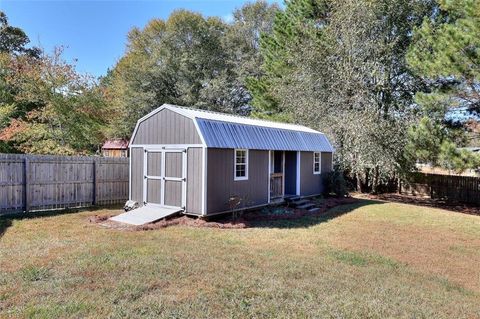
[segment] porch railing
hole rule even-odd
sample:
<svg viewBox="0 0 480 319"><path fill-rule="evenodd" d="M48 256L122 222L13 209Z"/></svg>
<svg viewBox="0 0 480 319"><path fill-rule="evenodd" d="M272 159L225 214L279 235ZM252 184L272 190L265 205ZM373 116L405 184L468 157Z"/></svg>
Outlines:
<svg viewBox="0 0 480 319"><path fill-rule="evenodd" d="M284 184L283 181L283 177L284 179L283 173L272 173L271 175L270 190L271 198L273 198L282 197L284 192L283 189Z"/></svg>

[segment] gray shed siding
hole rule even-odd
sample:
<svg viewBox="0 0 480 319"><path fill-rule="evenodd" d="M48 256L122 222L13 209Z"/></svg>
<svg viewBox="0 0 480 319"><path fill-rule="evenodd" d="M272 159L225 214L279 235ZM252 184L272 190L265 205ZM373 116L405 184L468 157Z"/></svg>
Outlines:
<svg viewBox="0 0 480 319"><path fill-rule="evenodd" d="M332 163L333 159L333 153L321 153L321 170L322 174L327 173L332 171L332 167L333 167Z"/></svg>
<svg viewBox="0 0 480 319"><path fill-rule="evenodd" d="M130 194L130 199L136 201L142 205L143 203L143 155L144 153L143 148L133 147L130 150L131 173L130 188L131 193Z"/></svg>
<svg viewBox="0 0 480 319"><path fill-rule="evenodd" d="M202 203L203 181L202 177L203 167L203 148L187 148L187 172L186 207L187 213L202 215ZM143 148L132 146L130 154L131 168L131 199L143 206L143 164L144 152ZM172 194L177 194L179 185L175 185L171 183L173 185L167 185L166 202L172 204L177 203L181 199ZM161 193L154 191L147 195L147 200L154 203L160 201L159 194ZM180 174L178 168L166 166L166 172L171 176L175 176ZM151 175L160 174L159 167L151 162L149 168ZM159 181L148 180L151 185L150 190L160 189L160 185ZM160 153L148 153L151 159L160 159Z"/></svg>
<svg viewBox="0 0 480 319"><path fill-rule="evenodd" d="M207 152L207 214L228 211L230 208L228 204L230 196L239 196L245 199L248 207L260 205L268 203L268 186L269 174L268 170L269 160L269 151L249 150L248 165L248 180L234 181L234 149L221 149L209 148Z"/></svg>
<svg viewBox="0 0 480 319"><path fill-rule="evenodd" d="M202 212L203 180L202 176L203 170L203 148L189 148L187 152L187 182L186 205L188 213L200 215Z"/></svg>
<svg viewBox="0 0 480 319"><path fill-rule="evenodd" d="M131 145L140 144L202 144L201 139L197 131L194 123L191 119L167 109L163 109L157 113L140 123Z"/></svg>
<svg viewBox="0 0 480 319"><path fill-rule="evenodd" d="M332 153L321 153L321 174L313 174L313 152L301 152L300 181L300 194L303 196L307 196L321 194L323 191L323 178L324 174L331 171L332 165Z"/></svg>

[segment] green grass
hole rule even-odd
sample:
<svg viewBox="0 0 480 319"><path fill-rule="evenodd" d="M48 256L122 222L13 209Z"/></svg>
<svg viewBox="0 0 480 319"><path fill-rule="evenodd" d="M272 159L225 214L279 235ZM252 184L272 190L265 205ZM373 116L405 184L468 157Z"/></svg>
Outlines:
<svg viewBox="0 0 480 319"><path fill-rule="evenodd" d="M101 317L120 318L225 318L293 318L338 318L480 318L480 217L409 205L364 201L357 204L337 207L324 217L262 223L247 229L192 228L179 226L149 231L122 231L107 229L87 222L88 216L95 214L113 214L116 210L86 211L69 214L49 214L36 218L0 218L0 270L0 317L55 318Z"/></svg>

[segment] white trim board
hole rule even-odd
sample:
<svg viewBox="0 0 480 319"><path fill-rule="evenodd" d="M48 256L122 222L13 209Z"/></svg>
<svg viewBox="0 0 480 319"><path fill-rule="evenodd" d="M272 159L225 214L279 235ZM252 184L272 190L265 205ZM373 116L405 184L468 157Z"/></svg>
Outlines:
<svg viewBox="0 0 480 319"><path fill-rule="evenodd" d="M207 213L207 177L208 157L208 149L207 147L203 147L202 156L202 185L202 215L206 215Z"/></svg>
<svg viewBox="0 0 480 319"><path fill-rule="evenodd" d="M160 207L178 208L186 211L187 170L186 166L187 164L187 149L148 149L144 148L143 157L144 155L143 161L144 165L143 174L143 200L144 206L149 206L156 205ZM181 182L181 199L180 206L170 206L165 204L165 192L166 190L165 185L166 181ZM182 165L182 177L172 177L166 175L166 153L181 153L182 157L181 161ZM148 191L148 180L159 180L161 184L160 191L160 203L150 203L147 201ZM160 175L148 175L148 153L160 153L161 155Z"/></svg>
<svg viewBox="0 0 480 319"><path fill-rule="evenodd" d="M247 149L234 149L234 168L233 166L234 181L244 181L249 179L249 150ZM245 153L245 176L236 177L236 168L238 163L237 162L237 151L244 151Z"/></svg>
<svg viewBox="0 0 480 319"><path fill-rule="evenodd" d="M300 178L301 170L301 153L302 152L298 151L296 153L296 194L298 197L301 193L300 189L301 185L301 176Z"/></svg>
<svg viewBox="0 0 480 319"><path fill-rule="evenodd" d="M268 203L272 202L271 201L271 192L270 187L271 189L271 150L269 150L268 153L268 187Z"/></svg>
<svg viewBox="0 0 480 319"><path fill-rule="evenodd" d="M200 148L204 146L201 144L132 144L128 146L130 147L129 148L141 147L148 148L155 148L162 149L160 148L171 149L177 149L196 148Z"/></svg>
<svg viewBox="0 0 480 319"><path fill-rule="evenodd" d="M313 174L316 175L320 175L322 171L321 166L322 162L321 155L322 157L322 152L313 151L312 157L313 167L312 166ZM318 154L318 157L319 171L315 171L315 155Z"/></svg>

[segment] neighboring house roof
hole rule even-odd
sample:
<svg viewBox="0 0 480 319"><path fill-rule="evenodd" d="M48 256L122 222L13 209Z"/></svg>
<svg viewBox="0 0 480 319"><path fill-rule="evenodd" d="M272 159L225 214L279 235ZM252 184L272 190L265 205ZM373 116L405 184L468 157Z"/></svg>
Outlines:
<svg viewBox="0 0 480 319"><path fill-rule="evenodd" d="M125 139L111 139L113 140L108 140L103 144L102 149L109 149L116 150L114 149L122 150L127 149L129 144L129 141Z"/></svg>
<svg viewBox="0 0 480 319"><path fill-rule="evenodd" d="M160 107L139 120L138 124L163 109L168 109L192 119L195 123L197 127L205 146L213 148L243 148L248 149L271 150L314 151L331 152L335 151L332 146L324 134L308 127L286 123L269 121L247 117L203 110L176 106L168 104L165 104ZM132 138L136 133L136 128Z"/></svg>

